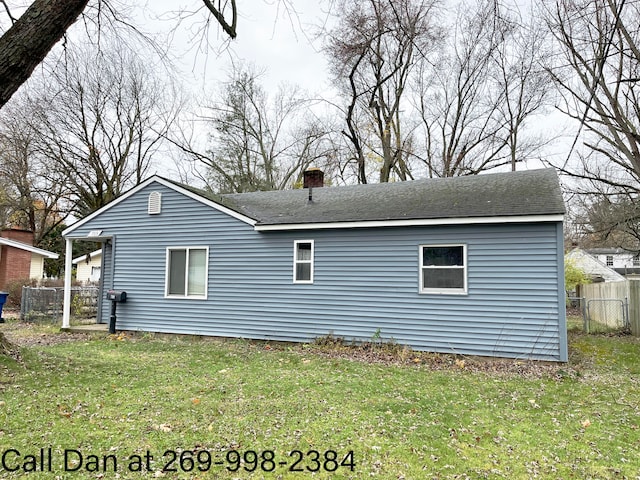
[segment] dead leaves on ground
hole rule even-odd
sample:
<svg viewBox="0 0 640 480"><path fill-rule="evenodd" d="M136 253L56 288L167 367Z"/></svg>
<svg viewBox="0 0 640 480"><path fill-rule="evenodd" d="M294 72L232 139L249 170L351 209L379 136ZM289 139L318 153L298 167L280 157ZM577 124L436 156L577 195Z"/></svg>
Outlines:
<svg viewBox="0 0 640 480"><path fill-rule="evenodd" d="M373 345L368 343L360 345L343 344L335 342L330 345L324 344L319 345L313 344L307 345L306 352L310 352L331 358L338 358L377 364L392 365L412 365L438 371L448 370L490 374L500 376L515 376L534 379L539 378L554 378L559 379L581 376L577 370L564 364L531 360L518 360L503 358L497 358L423 352L416 351L397 345Z"/></svg>

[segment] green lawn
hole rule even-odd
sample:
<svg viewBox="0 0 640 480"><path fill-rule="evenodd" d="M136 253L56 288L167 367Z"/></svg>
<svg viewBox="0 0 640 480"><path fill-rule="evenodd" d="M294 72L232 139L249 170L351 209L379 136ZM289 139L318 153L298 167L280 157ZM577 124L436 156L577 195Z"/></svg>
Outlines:
<svg viewBox="0 0 640 480"><path fill-rule="evenodd" d="M637 478L640 470L640 342L637 338L571 335L571 361L567 366L418 354L399 349L355 353L369 361L349 359L349 349L339 346L282 345L177 337L136 336L93 338L42 346L36 341L56 338L55 331L31 329L21 336L33 340L22 351L22 363L0 359L0 453L11 473L0 468L0 478L23 478L25 470L45 469L28 475L28 479L93 478L377 478L393 479L530 478ZM177 471L162 472L163 466Z"/></svg>

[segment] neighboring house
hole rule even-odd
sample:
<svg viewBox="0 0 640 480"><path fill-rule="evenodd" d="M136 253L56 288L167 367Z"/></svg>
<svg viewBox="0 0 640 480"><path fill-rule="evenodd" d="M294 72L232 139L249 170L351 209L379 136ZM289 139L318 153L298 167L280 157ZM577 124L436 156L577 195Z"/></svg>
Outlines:
<svg viewBox="0 0 640 480"><path fill-rule="evenodd" d="M577 267L590 277L592 282L596 283L601 282L615 282L626 281L625 277L621 275L612 268L606 265L595 257L587 252L579 248L574 248L565 255L565 259L573 261L575 266Z"/></svg>
<svg viewBox="0 0 640 480"><path fill-rule="evenodd" d="M127 291L127 301L117 306L117 329L303 342L331 334L351 341L392 340L419 350L464 354L567 361L563 250L563 201L556 172L551 169L379 184L316 188L306 180L304 189L223 195L210 195L155 175L63 232L68 253L76 240L103 243L102 302L97 321L108 323L110 304L105 295L107 289ZM66 265L63 327L69 327L71 259Z"/></svg>
<svg viewBox="0 0 640 480"><path fill-rule="evenodd" d="M617 272L623 275L634 274L640 274L640 255L618 248L594 248L592 249L586 249L586 251L603 264L613 269Z"/></svg>
<svg viewBox="0 0 640 480"><path fill-rule="evenodd" d="M76 267L76 281L83 283L94 283L99 282L101 273L102 249L98 249L90 253L78 257L72 260L72 262Z"/></svg>
<svg viewBox="0 0 640 480"><path fill-rule="evenodd" d="M33 233L29 231L14 229L0 231L0 290L4 290L11 282L32 279L41 280L44 276L44 262L45 258L58 259L58 254L38 248L33 246Z"/></svg>

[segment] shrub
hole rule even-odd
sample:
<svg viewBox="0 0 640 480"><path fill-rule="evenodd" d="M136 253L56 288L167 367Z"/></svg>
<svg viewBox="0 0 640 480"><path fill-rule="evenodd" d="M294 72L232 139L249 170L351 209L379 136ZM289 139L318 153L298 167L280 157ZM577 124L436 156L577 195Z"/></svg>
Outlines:
<svg viewBox="0 0 640 480"><path fill-rule="evenodd" d="M5 291L9 293L5 306L5 308L19 309L21 305L22 291L22 286L29 286L33 287L38 285L38 281L35 279L22 279L12 281L7 284Z"/></svg>
<svg viewBox="0 0 640 480"><path fill-rule="evenodd" d="M585 273L582 269L578 267L572 259L567 259L564 264L565 274L565 289L568 291L574 291L577 285L582 285L591 283L591 280L588 274Z"/></svg>

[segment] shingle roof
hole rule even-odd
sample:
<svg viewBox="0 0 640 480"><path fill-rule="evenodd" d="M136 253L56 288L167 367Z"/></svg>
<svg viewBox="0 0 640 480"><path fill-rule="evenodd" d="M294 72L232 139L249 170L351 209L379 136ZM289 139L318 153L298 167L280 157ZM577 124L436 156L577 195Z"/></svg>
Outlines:
<svg viewBox="0 0 640 480"><path fill-rule="evenodd" d="M539 169L535 170L449 178L429 179L401 182L333 187L314 188L312 192L313 202L308 202L309 193L307 189L259 192L220 195L210 198L228 208L257 221L257 225L269 225L431 219L508 216L552 215L566 213L557 175L554 169Z"/></svg>

